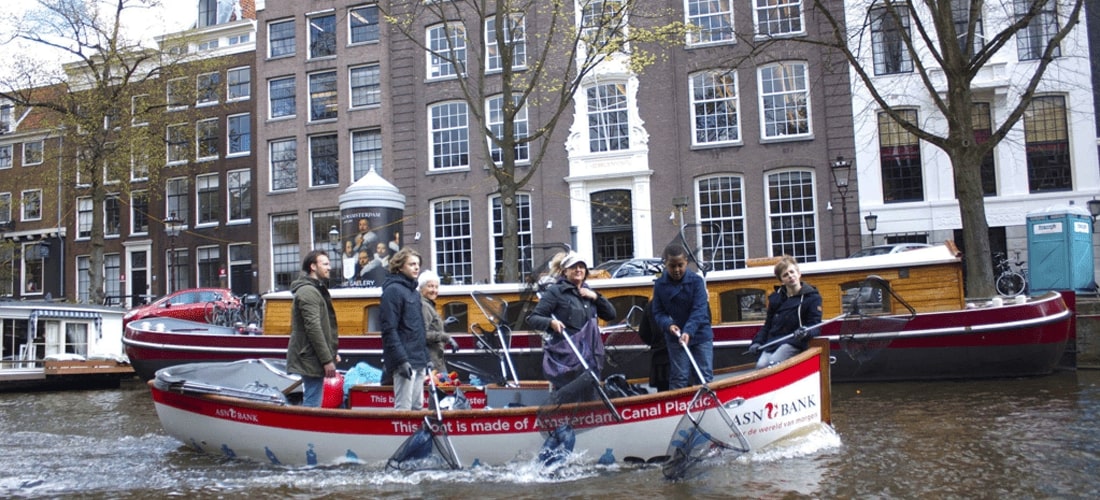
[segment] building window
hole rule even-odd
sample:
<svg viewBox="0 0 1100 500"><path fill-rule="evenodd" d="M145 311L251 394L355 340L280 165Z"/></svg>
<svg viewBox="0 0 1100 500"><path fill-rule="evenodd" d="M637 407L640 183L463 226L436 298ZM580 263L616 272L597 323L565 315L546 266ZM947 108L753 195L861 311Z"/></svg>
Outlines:
<svg viewBox="0 0 1100 500"><path fill-rule="evenodd" d="M166 206L165 213L174 216L185 225L189 215L189 187L187 178L175 178L166 180L165 199Z"/></svg>
<svg viewBox="0 0 1100 500"><path fill-rule="evenodd" d="M330 286L341 281L340 277L344 277L343 267L344 259L341 255L343 249L332 245L329 240L329 231L334 227L340 227L340 215L338 210L324 210L310 212L311 226L311 248L313 249L325 251L330 258L331 271ZM379 246L389 253L375 254L375 258L381 262L383 268L388 264L389 258L395 250L390 249L388 245L380 242ZM350 249L351 240L345 240ZM381 286L381 282L377 282L375 286Z"/></svg>
<svg viewBox="0 0 1100 500"><path fill-rule="evenodd" d="M817 253L815 213L814 184L812 172L803 171L787 171L767 175L767 213L772 256L791 255L801 262L813 262L818 260Z"/></svg>
<svg viewBox="0 0 1100 500"><path fill-rule="evenodd" d="M885 112L880 112L878 116L878 124L884 203L918 201L923 200L923 179L919 139L913 134L905 130ZM917 110L900 110L898 111L909 123L917 123Z"/></svg>
<svg viewBox="0 0 1100 500"><path fill-rule="evenodd" d="M380 71L379 64L371 65L353 68L349 69L349 74L351 98L351 107L354 108L380 104L381 100Z"/></svg>
<svg viewBox="0 0 1100 500"><path fill-rule="evenodd" d="M368 130L364 131L353 131L351 139L351 149L353 172L353 182L358 180L373 167L378 173L382 164L382 138L380 130Z"/></svg>
<svg viewBox="0 0 1100 500"><path fill-rule="evenodd" d="M243 67L241 68L234 68L227 71L227 101L241 100L250 98L251 86L251 71L250 67Z"/></svg>
<svg viewBox="0 0 1100 500"><path fill-rule="evenodd" d="M471 211L469 199L450 199L432 203L432 222L434 255L433 261L443 284L472 284L472 252Z"/></svg>
<svg viewBox="0 0 1100 500"><path fill-rule="evenodd" d="M283 56L293 55L296 49L295 38L295 27L294 20L285 20L287 21L272 22L268 24L269 57L273 58Z"/></svg>
<svg viewBox="0 0 1100 500"><path fill-rule="evenodd" d="M762 67L759 71L760 99L762 127L765 139L782 139L809 135L811 131L809 111L809 93L806 63L780 63Z"/></svg>
<svg viewBox="0 0 1100 500"><path fill-rule="evenodd" d="M634 252L633 218L632 213L632 194L630 190L624 189L613 189L595 192L590 195L590 215L592 223L592 236L596 262L605 262L610 260L633 258Z"/></svg>
<svg viewBox="0 0 1100 500"><path fill-rule="evenodd" d="M189 83L187 78L176 78L168 81L166 85L166 98L168 110L177 110L187 108L189 101L188 96L189 92L188 87Z"/></svg>
<svg viewBox="0 0 1100 500"><path fill-rule="evenodd" d="M131 224L130 229L131 234L147 234L149 231L149 200L148 191L144 190L136 190L131 192L130 197L130 220Z"/></svg>
<svg viewBox="0 0 1100 500"><path fill-rule="evenodd" d="M699 180L697 184L698 194L699 222L705 226L721 229L718 231L708 231L701 234L701 248L714 249L715 252L711 260L715 270L727 270L745 267L746 253L744 195L743 180L737 176L717 176Z"/></svg>
<svg viewBox="0 0 1100 500"><path fill-rule="evenodd" d="M296 139L275 140L270 143L271 176L272 182L271 189L276 191L280 190L295 189L297 185L297 162Z"/></svg>
<svg viewBox="0 0 1100 500"><path fill-rule="evenodd" d="M309 76L310 95L310 120L315 121L333 119L337 118L337 107L338 109L337 97L336 72L327 72L323 73L313 74Z"/></svg>
<svg viewBox="0 0 1100 500"><path fill-rule="evenodd" d="M513 132L512 136L516 142L514 146L514 158L517 163L529 161L529 143L521 142L527 138L529 134L527 108L525 106L518 109L513 118ZM502 138L504 133L504 112L503 105L504 101L502 95L488 99L487 106L488 124L493 137ZM501 148L488 139L490 152L494 162L501 163L503 154ZM518 96L512 100L518 104Z"/></svg>
<svg viewBox="0 0 1100 500"><path fill-rule="evenodd" d="M227 172L227 202L228 212L227 217L230 222L250 221L251 217L251 172L247 169L233 171Z"/></svg>
<svg viewBox="0 0 1100 500"><path fill-rule="evenodd" d="M432 163L432 169L442 169L460 167L467 167L469 163L469 147L467 103L463 102L451 102L434 105L430 108L430 115Z"/></svg>
<svg viewBox="0 0 1100 500"><path fill-rule="evenodd" d="M700 145L740 142L739 127L739 99L737 91L737 71L705 71L690 76L690 89L692 100L693 145Z"/></svg>
<svg viewBox="0 0 1100 500"><path fill-rule="evenodd" d="M111 304L120 304L124 303L121 290L120 269L121 258L119 254L104 254L104 294L105 298L114 300L107 300Z"/></svg>
<svg viewBox="0 0 1100 500"><path fill-rule="evenodd" d="M876 8L871 11L871 24L872 46L875 75L881 75L911 72L913 68L913 62L905 42L910 37L910 22L909 13L903 5L890 4L893 6Z"/></svg>
<svg viewBox="0 0 1100 500"><path fill-rule="evenodd" d="M517 244L520 249L520 282L527 282L533 269L531 203L531 196L527 194L516 194L515 199L515 207L518 212ZM503 264L504 260L503 241L503 218L502 207L499 196L494 196L491 201L491 214L493 246L493 260L492 265L494 282L503 282Z"/></svg>
<svg viewBox="0 0 1100 500"><path fill-rule="evenodd" d="M1015 11L1017 20L1026 18L1031 8L1037 5L1039 10L1029 21L1025 27L1016 33L1018 56L1019 60L1032 60L1041 58L1047 46L1059 30L1056 6L1056 2L1052 1L1038 3L1033 0L1014 0ZM1052 52L1052 56L1056 57L1060 56L1060 48L1056 46Z"/></svg>
<svg viewBox="0 0 1100 500"><path fill-rule="evenodd" d="M220 252L220 248L216 246L200 247L196 249L198 277L197 287L220 287L220 275L221 269Z"/></svg>
<svg viewBox="0 0 1100 500"><path fill-rule="evenodd" d="M311 186L317 186L334 185L339 183L339 176L337 134L310 137L310 158Z"/></svg>
<svg viewBox="0 0 1100 500"><path fill-rule="evenodd" d="M952 0L952 16L961 52L967 55L967 49L966 42L970 21L971 0ZM982 47L984 43L984 32L983 21L978 11L978 18L974 20L974 33L970 55L977 53Z"/></svg>
<svg viewBox="0 0 1100 500"><path fill-rule="evenodd" d="M349 11L349 39L351 44L371 42L377 42L379 38L378 6L374 5L350 8Z"/></svg>
<svg viewBox="0 0 1100 500"><path fill-rule="evenodd" d="M290 77L274 79L269 81L270 118L288 117L296 115L296 101L295 99L296 87L295 77Z"/></svg>
<svg viewBox="0 0 1100 500"><path fill-rule="evenodd" d="M731 0L686 0L686 6L685 10L687 24L694 29L688 33L687 44L693 45L734 41L734 16Z"/></svg>
<svg viewBox="0 0 1100 500"><path fill-rule="evenodd" d="M757 32L757 36L777 36L804 33L802 6L802 0L754 0Z"/></svg>
<svg viewBox="0 0 1100 500"><path fill-rule="evenodd" d="M220 85L220 74L215 72L203 74L197 77L197 105L210 104L217 103L219 99L218 92Z"/></svg>
<svg viewBox="0 0 1100 500"><path fill-rule="evenodd" d="M191 270L190 269L190 254L188 248L172 248L167 253L167 257L169 264L168 269L170 274L169 287L168 292L184 289L191 288L190 281Z"/></svg>
<svg viewBox="0 0 1100 500"><path fill-rule="evenodd" d="M26 190L22 191L22 221L29 221L40 220L42 216L42 189L34 189L32 190Z"/></svg>
<svg viewBox="0 0 1100 500"><path fill-rule="evenodd" d="M89 303L90 299L90 256L76 256L77 278L77 303Z"/></svg>
<svg viewBox="0 0 1100 500"><path fill-rule="evenodd" d="M219 126L217 117L196 122L196 143L197 159L204 160L216 159L218 155Z"/></svg>
<svg viewBox="0 0 1100 500"><path fill-rule="evenodd" d="M507 20L503 29L504 43L511 48L511 60L513 69L526 67L526 51L525 20L522 14L514 13L506 16ZM485 22L486 50L486 59L487 71L499 71L503 69L501 50L496 37L496 21L499 15L486 18Z"/></svg>
<svg viewBox="0 0 1100 500"><path fill-rule="evenodd" d="M40 140L36 141L31 141L23 143L23 166L29 166L41 164L44 160L44 141Z"/></svg>
<svg viewBox="0 0 1100 500"><path fill-rule="evenodd" d="M629 136L629 127L625 84L617 83L610 83L591 86L586 89L586 96L590 152L616 151L629 149L630 145Z"/></svg>
<svg viewBox="0 0 1100 500"><path fill-rule="evenodd" d="M233 115L227 117L227 156L233 156L246 155L250 153L251 145L251 121L250 114L246 113L245 114Z"/></svg>
<svg viewBox="0 0 1100 500"><path fill-rule="evenodd" d="M188 157L188 141L187 124L175 124L166 127L166 139L167 145L166 160L169 165L183 163L187 161Z"/></svg>
<svg viewBox="0 0 1100 500"><path fill-rule="evenodd" d="M972 119L975 142L980 145L988 141L992 133L991 105L986 102L974 102L972 109ZM997 196L997 185L994 150L990 150L982 159L981 168L981 180L983 196Z"/></svg>
<svg viewBox="0 0 1100 500"><path fill-rule="evenodd" d="M9 144L5 145L0 145L0 169L7 169L12 168L13 164L12 158L13 152L13 146Z"/></svg>
<svg viewBox="0 0 1100 500"><path fill-rule="evenodd" d="M309 18L309 38L310 58L318 58L332 56L336 54L336 16L333 14L313 16Z"/></svg>
<svg viewBox="0 0 1100 500"><path fill-rule="evenodd" d="M584 43L590 46L602 47L610 44L612 39L617 38L621 39L625 37L624 31L627 24L627 17L626 6L619 0L588 0L582 4L581 23L581 36Z"/></svg>
<svg viewBox="0 0 1100 500"><path fill-rule="evenodd" d="M196 225L209 225L217 223L221 208L219 203L220 199L219 173L200 175L196 177L196 195L197 217Z"/></svg>
<svg viewBox="0 0 1100 500"><path fill-rule="evenodd" d="M104 200L104 235L108 237L116 237L120 236L121 230L121 204L117 195L109 195Z"/></svg>
<svg viewBox="0 0 1100 500"><path fill-rule="evenodd" d="M10 222L12 219L12 196L10 192L0 193L0 222Z"/></svg>
<svg viewBox="0 0 1100 500"><path fill-rule="evenodd" d="M219 0L200 0L198 3L198 12L197 21L198 27L214 26L214 25L218 24L217 13Z"/></svg>
<svg viewBox="0 0 1100 500"><path fill-rule="evenodd" d="M292 281L298 277L300 261L298 214L293 214L271 216L273 279L273 287L277 290L288 290Z"/></svg>
<svg viewBox="0 0 1100 500"><path fill-rule="evenodd" d="M150 154L150 149L142 144L141 146L131 148L131 167L130 169L131 181L141 181L148 180L149 176Z"/></svg>
<svg viewBox="0 0 1100 500"><path fill-rule="evenodd" d="M1067 191L1072 189L1072 175L1065 100L1064 96L1039 96L1034 98L1025 111L1023 118L1029 185L1029 193L1035 193L1058 191Z"/></svg>
<svg viewBox="0 0 1100 500"><path fill-rule="evenodd" d="M148 125L148 113L151 112L149 102L150 96L147 94L142 94L131 97L131 124L135 126L141 126Z"/></svg>
<svg viewBox="0 0 1100 500"><path fill-rule="evenodd" d="M77 239L89 239L92 233L93 217L93 203L91 197L82 197L77 199Z"/></svg>
<svg viewBox="0 0 1100 500"><path fill-rule="evenodd" d="M459 24L441 24L428 28L427 40L428 49L427 58L428 78L439 78L456 76L460 73L465 74L466 56L466 47L464 27Z"/></svg>

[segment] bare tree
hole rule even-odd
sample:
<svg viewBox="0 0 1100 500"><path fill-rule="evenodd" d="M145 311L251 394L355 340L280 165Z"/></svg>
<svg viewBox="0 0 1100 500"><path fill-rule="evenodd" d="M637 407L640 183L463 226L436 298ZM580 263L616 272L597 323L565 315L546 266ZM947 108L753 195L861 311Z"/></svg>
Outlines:
<svg viewBox="0 0 1100 500"><path fill-rule="evenodd" d="M983 158L999 144L1026 113L1050 65L1058 58L1061 43L1079 23L1083 0L1001 0L993 3L982 0L881 0L865 2L864 9L850 8L847 13L860 12L864 17L844 19L831 1L813 0L814 9L832 29L832 38L802 41L826 45L842 54L877 106L903 130L944 151L951 162L965 245L967 295L978 297L995 295L988 228L983 197L981 166ZM1013 42L1029 44L1033 63L1020 84L1007 95L1006 113L995 118L989 138L976 138L974 119L975 96L971 85L994 61L1017 58L1001 53L1016 48ZM867 54L893 49L891 60L912 64L911 72L924 94L920 98L930 103L947 128L929 126L932 121L918 121L904 111L913 107L913 96L893 95L876 77L876 58ZM768 42L757 45L756 51L766 50Z"/></svg>
<svg viewBox="0 0 1100 500"><path fill-rule="evenodd" d="M634 72L640 72L659 55L648 48L682 41L686 30L681 22L667 22L674 15L639 0L589 0L580 2L580 21L573 0L458 0L439 2L410 1L393 3L393 9L385 14L387 21L402 36L429 54L434 63L452 72L478 132L489 141L470 141L481 146L478 156L488 163L502 201L503 255L498 277L505 282L516 282L522 277L519 231L519 210L515 197L536 174L549 147L556 145L550 140L563 117L572 117L573 98L586 82L586 77L611 58L622 58ZM446 33L433 44L423 38L425 26L442 25ZM539 123L517 129L517 117L526 115L529 110L537 110ZM499 106L487 110L486 102L492 97ZM524 162L530 166L517 171L517 162Z"/></svg>
<svg viewBox="0 0 1100 500"><path fill-rule="evenodd" d="M59 183L75 187L80 195L91 198L89 301L102 304L104 297L104 205L110 196L118 196L120 203L128 203L135 179L152 187L166 161L165 109L175 103L194 102L195 95L210 90L191 83L170 88L165 84L176 76L195 74L198 63L187 51L188 40L182 36L166 39L166 50L144 46L142 41L128 37L123 21L158 5L157 0L37 0L37 6L19 22L15 37L63 56L67 61L63 72L51 71L49 67L31 59L17 61L13 70L0 79L0 96L18 106L43 110L51 117L49 125L65 140L56 160L61 167ZM186 145L193 129L168 141ZM172 114L172 120L181 120L181 114Z"/></svg>

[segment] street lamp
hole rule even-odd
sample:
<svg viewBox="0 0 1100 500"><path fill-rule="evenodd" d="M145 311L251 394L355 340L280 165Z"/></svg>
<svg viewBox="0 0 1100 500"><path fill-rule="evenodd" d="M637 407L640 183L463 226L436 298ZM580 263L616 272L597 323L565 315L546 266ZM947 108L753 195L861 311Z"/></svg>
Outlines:
<svg viewBox="0 0 1100 500"><path fill-rule="evenodd" d="M336 225L332 225L328 234L328 238L331 249L334 255L332 260L334 265L338 262L342 262L339 246L340 240L340 232ZM341 268L341 272L337 275L342 276L342 265ZM331 275L329 280L332 281Z"/></svg>
<svg viewBox="0 0 1100 500"><path fill-rule="evenodd" d="M1096 220L1100 215L1100 200L1097 200L1095 197L1087 202L1087 206L1092 218L1094 226L1094 232Z"/></svg>
<svg viewBox="0 0 1100 500"><path fill-rule="evenodd" d="M850 249L849 229L847 223L846 195L849 188L849 179L851 167L851 162L844 159L843 156L838 156L836 160L831 163L831 173L836 187L841 197L842 220L844 239L845 253L845 257L851 254Z"/></svg>
<svg viewBox="0 0 1100 500"><path fill-rule="evenodd" d="M174 265L175 239L181 232L181 220L177 218L174 212L167 216L163 221L165 231L169 238L170 246L168 257L166 276L166 283L165 294L171 293L173 287L172 276L172 269Z"/></svg>
<svg viewBox="0 0 1100 500"><path fill-rule="evenodd" d="M865 220L866 226L870 233L871 237L871 246L875 246L874 233L877 228L877 220L878 216L872 213L865 216Z"/></svg>

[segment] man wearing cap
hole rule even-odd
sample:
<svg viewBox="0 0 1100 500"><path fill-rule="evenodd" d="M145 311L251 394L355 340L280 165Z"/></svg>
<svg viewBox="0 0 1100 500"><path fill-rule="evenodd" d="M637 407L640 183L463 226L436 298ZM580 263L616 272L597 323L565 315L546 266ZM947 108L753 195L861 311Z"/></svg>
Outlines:
<svg viewBox="0 0 1100 500"><path fill-rule="evenodd" d="M559 348L563 334L575 335L587 326L592 330L596 318L611 322L617 317L612 303L587 285L588 265L578 253L570 252L561 260L560 273L555 283L546 288L533 311L527 316L527 325L533 329L551 334L551 338L544 351L544 356L554 358L556 352L563 354L559 357L565 365L556 369L547 369L555 359L544 359L544 371L555 388L563 387L582 373L571 350ZM584 336L581 342L587 341L586 345L577 345L578 350L586 357L586 361L598 376L603 363L603 346L597 330L595 335Z"/></svg>

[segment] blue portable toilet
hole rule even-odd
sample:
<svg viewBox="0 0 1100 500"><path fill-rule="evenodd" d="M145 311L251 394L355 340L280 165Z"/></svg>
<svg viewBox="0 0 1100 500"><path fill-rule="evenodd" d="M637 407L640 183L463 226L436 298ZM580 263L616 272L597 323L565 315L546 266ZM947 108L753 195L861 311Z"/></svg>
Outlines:
<svg viewBox="0 0 1100 500"><path fill-rule="evenodd" d="M1094 269L1092 239L1092 218L1084 208L1072 205L1052 207L1027 214L1027 236L1029 293L1037 294L1053 290L1064 290L1087 291L1094 278Z"/></svg>

